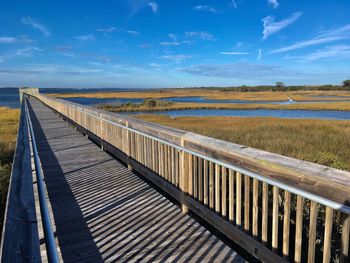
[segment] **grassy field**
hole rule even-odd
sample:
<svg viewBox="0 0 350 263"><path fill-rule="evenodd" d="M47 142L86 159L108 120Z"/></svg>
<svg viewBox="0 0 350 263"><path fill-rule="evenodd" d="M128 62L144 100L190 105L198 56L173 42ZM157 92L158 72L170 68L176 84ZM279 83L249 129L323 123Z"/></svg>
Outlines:
<svg viewBox="0 0 350 263"><path fill-rule="evenodd" d="M346 96L350 101L350 91L284 91L286 92L278 91L248 92L242 92L221 90L199 89L162 89L164 90L145 92L146 91L138 92L111 92L89 93L74 93L56 94L52 94L53 96L62 98L73 97L96 98L152 98L156 99L172 97L180 97L197 96L204 97L208 99L231 99L257 101L285 101L289 99L289 97L299 101L310 100L320 100L312 96ZM334 98L327 98L327 100L344 100L344 98L332 97Z"/></svg>
<svg viewBox="0 0 350 263"><path fill-rule="evenodd" d="M301 119L258 118L220 117L183 117L171 118L161 115L139 115L138 118L168 126L190 131L200 134L271 152L332 167L350 171L350 121L309 120Z"/></svg>
<svg viewBox="0 0 350 263"><path fill-rule="evenodd" d="M19 113L19 109L12 109L0 107L0 231L2 231L3 219L4 213L7 194L8 185L11 171L12 160L16 144L16 138L18 123Z"/></svg>

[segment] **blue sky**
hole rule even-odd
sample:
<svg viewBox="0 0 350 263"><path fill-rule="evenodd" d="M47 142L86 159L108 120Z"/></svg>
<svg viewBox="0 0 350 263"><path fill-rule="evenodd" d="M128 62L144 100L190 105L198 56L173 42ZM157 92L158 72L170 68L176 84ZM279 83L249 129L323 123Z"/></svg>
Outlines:
<svg viewBox="0 0 350 263"><path fill-rule="evenodd" d="M337 84L350 77L350 0L336 0L332 1L318 0L297 1L291 0L201 0L197 1L185 0L172 1L168 0L152 0L58 1L12 1L0 1L0 86L76 87L81 88L101 87L148 88L156 87L217 86L273 84L278 80L290 84Z"/></svg>

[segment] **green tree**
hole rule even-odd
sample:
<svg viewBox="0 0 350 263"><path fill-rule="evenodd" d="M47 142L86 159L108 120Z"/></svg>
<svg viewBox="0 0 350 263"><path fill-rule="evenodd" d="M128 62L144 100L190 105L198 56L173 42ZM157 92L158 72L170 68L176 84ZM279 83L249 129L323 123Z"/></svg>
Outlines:
<svg viewBox="0 0 350 263"><path fill-rule="evenodd" d="M285 87L285 84L282 82L276 82L276 87L280 88Z"/></svg>
<svg viewBox="0 0 350 263"><path fill-rule="evenodd" d="M343 86L349 88L350 88L350 80L344 80L343 82Z"/></svg>

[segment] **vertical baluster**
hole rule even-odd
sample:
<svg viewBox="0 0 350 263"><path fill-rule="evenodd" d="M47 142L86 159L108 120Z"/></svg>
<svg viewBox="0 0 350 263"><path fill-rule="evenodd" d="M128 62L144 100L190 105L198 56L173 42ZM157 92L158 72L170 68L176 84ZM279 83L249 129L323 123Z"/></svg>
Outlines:
<svg viewBox="0 0 350 263"><path fill-rule="evenodd" d="M220 165L216 164L215 165L215 210L218 214L220 211Z"/></svg>
<svg viewBox="0 0 350 263"><path fill-rule="evenodd" d="M198 157L194 156L193 157L193 188L194 188L193 190L194 198L198 199L198 171L197 167Z"/></svg>
<svg viewBox="0 0 350 263"><path fill-rule="evenodd" d="M258 236L258 211L259 207L258 200L259 182L258 180L254 178L253 181L253 211L252 220L253 218L252 233L255 238L259 237Z"/></svg>
<svg viewBox="0 0 350 263"><path fill-rule="evenodd" d="M229 219L232 223L234 219L234 171L230 169L229 172Z"/></svg>
<svg viewBox="0 0 350 263"><path fill-rule="evenodd" d="M172 146L171 149L171 182L174 186L176 183L176 165L175 150Z"/></svg>
<svg viewBox="0 0 350 263"><path fill-rule="evenodd" d="M225 217L227 216L227 174L226 170L228 170L224 167L222 167L221 184L221 190L222 194L221 199L222 200L221 205L222 216Z"/></svg>
<svg viewBox="0 0 350 263"><path fill-rule="evenodd" d="M278 247L278 224L279 206L279 188L275 186L273 186L273 201L272 228L272 246L273 250L277 251Z"/></svg>
<svg viewBox="0 0 350 263"><path fill-rule="evenodd" d="M209 177L208 172L209 168L208 166L208 162L207 160L203 160L203 200L205 205L208 205L209 199L208 190L209 192Z"/></svg>
<svg viewBox="0 0 350 263"><path fill-rule="evenodd" d="M350 215L345 215L345 214L343 215L342 228L341 249L340 262L341 263L349 262L349 241L350 223Z"/></svg>
<svg viewBox="0 0 350 263"><path fill-rule="evenodd" d="M264 182L263 181L262 187L263 185L262 196L262 242L265 246L267 245L268 237L268 184Z"/></svg>
<svg viewBox="0 0 350 263"><path fill-rule="evenodd" d="M189 184L189 191L188 191L190 196L193 196L193 180L194 182L193 173L193 155L191 154L189 154L189 159L188 161L189 167L188 171L189 175L188 186Z"/></svg>
<svg viewBox="0 0 350 263"><path fill-rule="evenodd" d="M318 209L318 205L315 201L311 201L310 206L310 213L309 232L308 252L308 263L313 263L315 260L315 250L316 236L317 216Z"/></svg>
<svg viewBox="0 0 350 263"><path fill-rule="evenodd" d="M236 222L237 226L241 226L241 207L242 197L241 193L242 181L242 174L237 172L236 177Z"/></svg>
<svg viewBox="0 0 350 263"><path fill-rule="evenodd" d="M214 209L214 203L215 199L214 186L215 182L214 181L214 170L213 163L211 162L209 162L209 207L212 209Z"/></svg>
<svg viewBox="0 0 350 263"><path fill-rule="evenodd" d="M296 228L295 247L295 252L294 261L297 263L301 262L302 242L302 238L303 218L303 214L304 198L298 195L297 198L296 218Z"/></svg>
<svg viewBox="0 0 350 263"><path fill-rule="evenodd" d="M203 159L199 158L197 163L198 167L198 199L201 203L203 200L203 166Z"/></svg>
<svg viewBox="0 0 350 263"><path fill-rule="evenodd" d="M282 248L283 255L286 259L289 255L289 251L290 231L290 212L291 198L291 193L285 190L284 193L284 208L283 227L283 250Z"/></svg>
<svg viewBox="0 0 350 263"><path fill-rule="evenodd" d="M249 231L250 227L250 189L250 177L246 175L244 175L244 229L245 231Z"/></svg>
<svg viewBox="0 0 350 263"><path fill-rule="evenodd" d="M323 257L323 263L328 263L330 262L331 252L332 232L333 220L333 209L329 207L326 207L325 225L324 238Z"/></svg>

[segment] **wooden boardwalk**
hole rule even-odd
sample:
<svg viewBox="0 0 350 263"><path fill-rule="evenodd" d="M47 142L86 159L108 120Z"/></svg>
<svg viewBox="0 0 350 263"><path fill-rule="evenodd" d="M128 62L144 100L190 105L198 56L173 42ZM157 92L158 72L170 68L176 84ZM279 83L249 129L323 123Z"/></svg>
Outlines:
<svg viewBox="0 0 350 263"><path fill-rule="evenodd" d="M243 262L245 261L230 247L188 215L182 213L181 209L112 157L57 116L37 100L32 98L29 106L48 193L60 253L64 262L99 262L103 261L118 262Z"/></svg>

